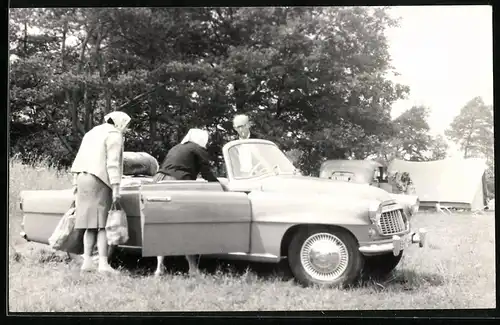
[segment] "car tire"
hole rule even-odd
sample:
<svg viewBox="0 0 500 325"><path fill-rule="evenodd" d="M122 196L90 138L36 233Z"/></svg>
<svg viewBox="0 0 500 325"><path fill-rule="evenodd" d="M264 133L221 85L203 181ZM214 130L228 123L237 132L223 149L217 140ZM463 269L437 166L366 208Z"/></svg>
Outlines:
<svg viewBox="0 0 500 325"><path fill-rule="evenodd" d="M306 287L314 285L326 286L343 287L353 284L358 278L363 267L364 258L359 251L357 241L354 236L345 230L337 228L323 227L308 228L310 229L305 228L298 231L292 239L288 248L288 259L291 270L297 282ZM331 258L319 255L317 250L322 248L334 253Z"/></svg>
<svg viewBox="0 0 500 325"><path fill-rule="evenodd" d="M400 262L403 256L403 251L401 251L399 255L395 256L392 252L383 254L384 255L366 256L364 258L364 265L362 273L363 275L363 279L382 279L388 276L397 266Z"/></svg>

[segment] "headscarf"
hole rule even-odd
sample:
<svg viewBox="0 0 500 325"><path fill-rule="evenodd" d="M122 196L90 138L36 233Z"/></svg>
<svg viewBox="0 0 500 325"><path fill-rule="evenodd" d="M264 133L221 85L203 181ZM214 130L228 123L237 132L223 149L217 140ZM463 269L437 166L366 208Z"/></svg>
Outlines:
<svg viewBox="0 0 500 325"><path fill-rule="evenodd" d="M131 119L129 115L123 112L119 111L114 111L104 116L105 123L106 121L107 123L109 119L112 119L114 123L115 128L119 130L120 132L124 132L131 120Z"/></svg>
<svg viewBox="0 0 500 325"><path fill-rule="evenodd" d="M193 128L188 131L188 132L186 136L182 139L181 143L183 144L188 142L192 142L197 144L204 148L206 148L206 146L208 142L209 137L209 133L207 131L199 129Z"/></svg>

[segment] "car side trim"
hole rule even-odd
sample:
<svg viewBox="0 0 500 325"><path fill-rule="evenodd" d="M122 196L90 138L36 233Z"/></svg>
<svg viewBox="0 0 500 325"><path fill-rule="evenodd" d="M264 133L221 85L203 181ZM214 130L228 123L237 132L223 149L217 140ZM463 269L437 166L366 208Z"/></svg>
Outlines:
<svg viewBox="0 0 500 325"><path fill-rule="evenodd" d="M222 254L218 254L202 255L208 257L214 257L223 259L238 260L242 260L255 262L272 263L278 263L282 258L272 254L265 253L267 254L249 253L251 254L240 252L232 252L234 253Z"/></svg>

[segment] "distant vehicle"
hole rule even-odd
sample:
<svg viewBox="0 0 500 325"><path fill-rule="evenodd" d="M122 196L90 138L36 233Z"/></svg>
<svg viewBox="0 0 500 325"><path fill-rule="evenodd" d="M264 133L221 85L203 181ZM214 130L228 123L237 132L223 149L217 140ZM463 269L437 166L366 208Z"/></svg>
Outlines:
<svg viewBox="0 0 500 325"><path fill-rule="evenodd" d="M322 163L320 170L320 178L326 178L334 180L373 185L380 188L380 184L388 184L388 177L387 168L378 162L370 160L342 160L328 160Z"/></svg>
<svg viewBox="0 0 500 325"><path fill-rule="evenodd" d="M426 230L412 231L410 223L419 207L418 200L398 200L382 189L354 182L342 182L300 175L287 157L272 141L256 139L230 141L222 148L228 178L220 178L221 184L202 181L184 181L168 180L153 184L150 177L126 177L121 185L121 204L128 217L130 239L122 248L140 249L143 256L164 256L200 254L214 257L276 263L286 258L297 281L305 285L347 285L352 283L362 274L386 275L397 266L405 249L412 243L424 247ZM27 190L20 193L24 227L21 235L27 240L46 244L61 217L68 209L72 200L71 190ZM240 163L242 149L247 152L246 158L251 161L250 168L243 172Z"/></svg>
<svg viewBox="0 0 500 325"><path fill-rule="evenodd" d="M418 202L416 205L420 208L420 201L418 195L413 195L397 193L394 193L392 184L389 182L388 171L387 167L378 162L370 160L328 160L323 162L320 168L320 178L325 178L337 181L348 182L360 184L364 184L380 188L388 192L396 201L403 203L414 204L414 202Z"/></svg>

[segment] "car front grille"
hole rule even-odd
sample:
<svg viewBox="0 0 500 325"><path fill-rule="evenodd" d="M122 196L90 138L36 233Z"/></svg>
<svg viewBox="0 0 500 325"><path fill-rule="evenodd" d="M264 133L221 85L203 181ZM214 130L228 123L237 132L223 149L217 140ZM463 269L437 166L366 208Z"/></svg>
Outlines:
<svg viewBox="0 0 500 325"><path fill-rule="evenodd" d="M379 220L379 226L381 231L383 235L390 235L400 233L406 230L406 221L404 217L401 209L397 209L399 210L395 210L382 213L382 214Z"/></svg>

